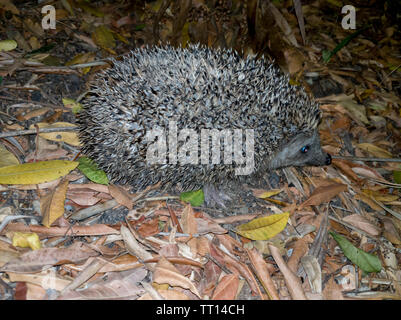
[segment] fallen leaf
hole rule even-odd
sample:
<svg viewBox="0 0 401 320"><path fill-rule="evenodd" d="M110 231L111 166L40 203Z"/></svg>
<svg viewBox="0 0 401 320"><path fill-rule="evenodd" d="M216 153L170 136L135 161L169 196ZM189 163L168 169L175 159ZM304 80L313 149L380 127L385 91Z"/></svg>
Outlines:
<svg viewBox="0 0 401 320"><path fill-rule="evenodd" d="M41 245L39 238L39 236L35 233L34 233L15 232L13 235L12 240L12 246L26 248L28 247L34 250L40 249Z"/></svg>
<svg viewBox="0 0 401 320"><path fill-rule="evenodd" d="M66 197L67 187L68 189L69 180L63 179L56 188L40 199L41 210L42 218L43 216L42 223L45 227L50 227L52 223L64 214L64 206Z"/></svg>
<svg viewBox="0 0 401 320"><path fill-rule="evenodd" d="M305 207L306 206L314 205L316 206L329 201L340 193L348 190L348 189L347 185L335 183L327 186L323 186L316 188L308 199L298 207L301 209Z"/></svg>
<svg viewBox="0 0 401 320"><path fill-rule="evenodd" d="M64 142L71 145L76 146L80 146L80 141L78 137L77 132L63 131L59 131L57 132L43 133L39 133L39 136L45 139L58 142ZM57 122L52 124L44 123L39 123L35 124L41 129L44 128L48 128L71 127L77 127L74 124L66 122ZM30 128L30 129L34 129L35 127L33 124Z"/></svg>
<svg viewBox="0 0 401 320"><path fill-rule="evenodd" d="M29 273L41 271L45 267L63 264L71 262L78 263L85 261L88 257L100 255L99 253L89 248L82 243L77 242L67 248L43 248L25 253L18 258L9 262L0 268L0 272L8 272L8 271L20 273Z"/></svg>
<svg viewBox="0 0 401 320"><path fill-rule="evenodd" d="M344 255L363 270L368 273L373 272L379 272L382 268L381 262L377 256L366 252L362 250L357 248L350 242L344 237L333 232L329 232L337 242L344 253Z"/></svg>
<svg viewBox="0 0 401 320"><path fill-rule="evenodd" d="M242 236L254 240L265 240L269 239L273 237L283 230L287 224L289 216L288 212L279 214L275 214L259 218L253 220L248 223L241 225L237 227L236 232Z"/></svg>
<svg viewBox="0 0 401 320"><path fill-rule="evenodd" d="M166 283L173 287L178 286L189 290L200 298L201 297L198 291L192 282L186 277L179 273L179 271L175 268L173 264L166 259L162 257L157 264L153 276L153 281L159 283L159 284Z"/></svg>
<svg viewBox="0 0 401 320"><path fill-rule="evenodd" d="M374 225L368 220L359 214L353 214L343 218L343 222L344 221L368 233L373 236L378 236L380 233L380 228Z"/></svg>
<svg viewBox="0 0 401 320"><path fill-rule="evenodd" d="M66 175L71 171L77 167L78 163L79 162L59 160L54 160L50 161L43 161L32 163L27 163L0 168L0 184L37 184L51 181Z"/></svg>
<svg viewBox="0 0 401 320"><path fill-rule="evenodd" d="M230 274L222 277L222 278L219 282L213 293L212 300L234 300L237 294L237 292L239 284L239 278L237 274Z"/></svg>
<svg viewBox="0 0 401 320"><path fill-rule="evenodd" d="M0 167L10 166L19 164L19 160L18 159L14 154L9 151L4 147L1 144L0 146Z"/></svg>
<svg viewBox="0 0 401 320"><path fill-rule="evenodd" d="M392 158L392 154L384 149L381 148L374 145L370 143L361 143L356 146L363 150L371 154L376 157L381 158Z"/></svg>
<svg viewBox="0 0 401 320"><path fill-rule="evenodd" d="M113 198L115 198L118 203L126 207L131 211L133 207L133 203L131 195L124 189L122 187L112 184L111 183L108 187L110 193Z"/></svg>

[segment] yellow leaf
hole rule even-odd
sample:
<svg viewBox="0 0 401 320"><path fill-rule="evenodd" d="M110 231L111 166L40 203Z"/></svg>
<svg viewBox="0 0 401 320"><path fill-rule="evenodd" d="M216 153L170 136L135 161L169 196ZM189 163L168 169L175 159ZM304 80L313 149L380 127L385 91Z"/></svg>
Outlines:
<svg viewBox="0 0 401 320"><path fill-rule="evenodd" d="M35 233L34 233L15 232L13 236L12 242L13 246L18 247L16 246L24 248L29 247L33 250L36 250L41 248L41 244L39 238L39 236Z"/></svg>
<svg viewBox="0 0 401 320"><path fill-rule="evenodd" d="M81 64L93 61L95 57L94 53L90 52L86 53L81 53L75 56L72 60L69 61L64 65L68 66L77 64ZM90 71L90 67L84 67L86 68L82 68L82 73L85 74ZM64 98L63 101L64 105L65 104L64 102Z"/></svg>
<svg viewBox="0 0 401 320"><path fill-rule="evenodd" d="M255 196L261 199L264 199L269 198L282 192L282 189L271 189L273 190L265 191L264 191L260 193L256 191L254 193Z"/></svg>
<svg viewBox="0 0 401 320"><path fill-rule="evenodd" d="M242 236L254 240L265 240L269 239L273 237L283 230L287 224L289 216L289 212L284 212L286 213L277 214L255 219L245 224L241 225L237 228L236 232Z"/></svg>
<svg viewBox="0 0 401 320"><path fill-rule="evenodd" d="M80 146L80 142L77 133L75 132L59 131L61 132L39 133L39 136L45 139L53 141L60 142L62 141L71 145L76 146ZM45 128L71 127L76 127L75 125L67 122L57 122L52 124L44 123L37 123L37 125L40 129ZM34 125L33 124L30 128L31 129L35 129Z"/></svg>
<svg viewBox="0 0 401 320"><path fill-rule="evenodd" d="M14 40L1 40L0 43L0 52L3 51L10 51L16 48L17 46L17 42Z"/></svg>
<svg viewBox="0 0 401 320"><path fill-rule="evenodd" d="M6 148L1 145L0 146L0 167L10 166L19 164L18 158L12 153L7 150Z"/></svg>
<svg viewBox="0 0 401 320"><path fill-rule="evenodd" d="M72 112L75 114L79 112L83 109L83 107L81 103L75 101L75 100L68 98L62 98L62 101L65 107L68 108L72 109Z"/></svg>
<svg viewBox="0 0 401 320"><path fill-rule="evenodd" d="M92 37L95 43L104 49L110 49L115 47L116 45L115 41L114 36L110 29L103 25L101 25L97 27L92 35Z"/></svg>
<svg viewBox="0 0 401 320"><path fill-rule="evenodd" d="M168 290L169 286L169 284L165 283L167 284L159 284L155 282L153 282L152 285L156 290Z"/></svg>
<svg viewBox="0 0 401 320"><path fill-rule="evenodd" d="M42 218L43 216L42 223L45 227L50 227L53 222L63 215L64 211L64 204L66 196L68 185L68 180L63 179L57 187L51 192L40 199Z"/></svg>
<svg viewBox="0 0 401 320"><path fill-rule="evenodd" d="M388 202L395 201L399 198L398 195L386 194L381 193L380 191L376 191L365 189L363 191L364 195L365 194L372 197L377 201Z"/></svg>
<svg viewBox="0 0 401 320"><path fill-rule="evenodd" d="M357 145L359 148L377 157L382 158L391 158L392 156L392 154L386 150L376 146L370 143L362 143Z"/></svg>
<svg viewBox="0 0 401 320"><path fill-rule="evenodd" d="M0 168L0 184L37 184L52 181L63 176L64 176L77 167L79 163L74 161L53 160L51 161L43 161L32 163L27 163Z"/></svg>

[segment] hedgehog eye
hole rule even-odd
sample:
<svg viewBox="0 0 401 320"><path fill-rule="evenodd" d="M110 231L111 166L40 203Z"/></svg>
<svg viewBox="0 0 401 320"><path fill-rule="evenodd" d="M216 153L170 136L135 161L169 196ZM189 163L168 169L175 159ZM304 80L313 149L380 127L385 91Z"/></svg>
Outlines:
<svg viewBox="0 0 401 320"><path fill-rule="evenodd" d="M306 146L303 146L300 150L301 153L307 153L310 147L309 145L304 145Z"/></svg>

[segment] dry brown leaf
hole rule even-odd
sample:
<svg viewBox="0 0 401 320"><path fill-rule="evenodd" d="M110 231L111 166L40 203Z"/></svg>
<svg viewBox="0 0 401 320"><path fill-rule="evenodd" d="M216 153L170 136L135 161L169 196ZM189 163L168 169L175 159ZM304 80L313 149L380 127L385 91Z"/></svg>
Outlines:
<svg viewBox="0 0 401 320"><path fill-rule="evenodd" d="M260 253L254 248L250 250L246 249L251 262L256 272L257 277L263 286L266 292L271 300L279 300L279 296L276 288L270 276L267 265Z"/></svg>
<svg viewBox="0 0 401 320"><path fill-rule="evenodd" d="M67 198L77 204L81 206L91 206L99 202L101 199L96 196L99 192L88 190L77 190L75 191L67 191Z"/></svg>
<svg viewBox="0 0 401 320"><path fill-rule="evenodd" d="M112 184L111 183L108 187L109 191L111 195L119 204L124 206L126 207L130 210L132 210L133 206L132 196L124 189L122 187Z"/></svg>
<svg viewBox="0 0 401 320"><path fill-rule="evenodd" d="M98 272L101 273L123 271L134 269L143 266L143 264L138 262L137 258L129 254L125 254L112 260L107 262ZM63 268L70 271L81 272L92 262L93 258L89 258L84 264L67 264L63 265Z"/></svg>
<svg viewBox="0 0 401 320"><path fill-rule="evenodd" d="M65 179L62 179L58 186L48 194L41 198L41 213L43 218L42 220L42 224L47 227L50 227L51 224L61 216L64 214L64 205L69 181Z"/></svg>
<svg viewBox="0 0 401 320"><path fill-rule="evenodd" d="M18 116L19 119L24 120L28 120L35 117L41 116L47 113L47 112L52 109L49 107L41 107L43 108L36 109L32 111L26 113L26 114ZM31 129L35 128L34 127L33 124L30 128Z"/></svg>
<svg viewBox="0 0 401 320"><path fill-rule="evenodd" d="M26 294L24 298L19 300L47 300L48 296L46 290L40 286L29 282L18 282L16 283L21 284L23 283L26 287ZM15 300L18 300L17 296Z"/></svg>
<svg viewBox="0 0 401 320"><path fill-rule="evenodd" d="M382 219L384 228L383 235L384 237L392 243L396 245L401 245L401 237L394 224L392 218L384 217Z"/></svg>
<svg viewBox="0 0 401 320"><path fill-rule="evenodd" d="M227 230L220 226L219 224L212 220L205 217L201 218L195 218L196 223L197 227L197 233L200 234L212 233L217 234L222 234L227 233Z"/></svg>
<svg viewBox="0 0 401 320"><path fill-rule="evenodd" d="M197 251L199 255L203 257L204 256L207 254L210 254L210 242L207 238L202 236L197 238Z"/></svg>
<svg viewBox="0 0 401 320"><path fill-rule="evenodd" d="M237 274L230 274L222 277L214 291L212 298L212 300L234 300L236 296L239 285L239 278Z"/></svg>
<svg viewBox="0 0 401 320"><path fill-rule="evenodd" d="M128 228L122 225L120 229L120 232L125 244L128 251L131 254L142 260L148 260L153 258L153 257L150 252L146 251L139 243Z"/></svg>
<svg viewBox="0 0 401 320"><path fill-rule="evenodd" d="M184 232L185 233L192 235L197 233L198 231L197 224L192 206L189 203L184 209L181 218L181 225ZM188 239L187 244L190 248L191 252L195 258L197 251L197 239L193 238L189 240Z"/></svg>
<svg viewBox="0 0 401 320"><path fill-rule="evenodd" d="M275 261L279 267L283 275L288 289L291 295L292 299L297 300L307 300L304 292L302 286L300 279L290 270L284 261L280 253L279 249L272 245L269 245L270 251Z"/></svg>
<svg viewBox="0 0 401 320"><path fill-rule="evenodd" d="M59 291L63 290L67 285L71 283L71 280L60 278L54 271L54 275L49 269L41 272L37 274L25 274L10 272L6 272L11 282L26 282L38 285L45 289L53 289Z"/></svg>
<svg viewBox="0 0 401 320"><path fill-rule="evenodd" d="M82 243L77 242L67 248L44 248L25 253L18 258L9 262L0 268L0 271L5 272L7 271L21 273L28 273L41 271L46 266L51 266L74 262L75 263L79 263L86 260L88 257L100 255L99 253L89 248Z"/></svg>
<svg viewBox="0 0 401 320"><path fill-rule="evenodd" d="M52 227L48 228L43 226L31 225L28 226L23 223L12 223L7 225L6 231L32 232L49 236L68 236L66 235L75 236L81 236L88 235L86 236L97 235L102 235L119 234L119 231L112 228L106 225L102 224L97 224L89 226L76 226L56 227Z"/></svg>
<svg viewBox="0 0 401 320"><path fill-rule="evenodd" d="M138 233L144 238L154 235L158 233L159 233L159 218L157 217L150 220L148 220L142 223L137 230Z"/></svg>
<svg viewBox="0 0 401 320"><path fill-rule="evenodd" d="M108 186L94 183L91 183L87 184L71 184L68 186L68 190L75 191L86 191L86 189L92 190L98 192L104 193L108 193L109 191Z"/></svg>
<svg viewBox="0 0 401 320"><path fill-rule="evenodd" d="M301 258L307 253L309 249L307 239L306 240L304 236L303 238L297 240L291 246L293 250L292 254L287 263L288 266L292 272L296 273L298 268L298 264L299 264Z"/></svg>
<svg viewBox="0 0 401 320"><path fill-rule="evenodd" d="M176 286L184 288L189 290L200 298L201 297L197 289L193 283L186 277L179 273L179 271L175 268L173 264L163 257L162 257L156 266L153 276L153 281L160 284L167 283L171 286Z"/></svg>
<svg viewBox="0 0 401 320"><path fill-rule="evenodd" d="M368 233L373 236L378 236L380 233L380 228L374 225L368 220L364 217L359 214L353 214L343 218L343 222L344 221Z"/></svg>
<svg viewBox="0 0 401 320"><path fill-rule="evenodd" d="M359 166L355 166L353 167L352 168L352 172L353 171L357 174L361 175L361 176L375 179L379 179L385 181L387 181L373 168Z"/></svg>
<svg viewBox="0 0 401 320"><path fill-rule="evenodd" d="M245 278L254 294L260 295L259 296L263 299L265 298L264 297L253 274L250 270L247 265L246 265L240 261L235 259L229 255L225 253L220 249L212 245L211 248L213 248L221 255L220 259L223 258L223 260L222 264L226 266L228 269L234 273L238 273L243 277Z"/></svg>
<svg viewBox="0 0 401 320"><path fill-rule="evenodd" d="M329 281L326 284L323 290L323 296L325 300L344 300L343 293L342 295L342 290L343 290L341 286L335 282L333 277L330 277Z"/></svg>
<svg viewBox="0 0 401 320"><path fill-rule="evenodd" d="M315 205L319 205L322 203L329 202L329 201L340 193L348 190L348 189L347 185L335 183L327 186L324 186L316 188L311 195L305 202L300 205L299 209L300 209L306 206Z"/></svg>
<svg viewBox="0 0 401 320"><path fill-rule="evenodd" d="M338 159L333 159L332 162L332 164L341 170L345 175L351 179L356 182L360 182L361 180L354 171L353 171L351 166L349 166L349 161Z"/></svg>
<svg viewBox="0 0 401 320"><path fill-rule="evenodd" d="M146 269L142 268L131 270L121 272L112 272L107 274L107 277L103 278L99 278L92 282L84 289L72 291L70 290L59 296L57 300L98 300L100 299L105 300L116 299L125 300L135 300L144 293L143 287L139 285L139 282L143 280L147 273Z"/></svg>

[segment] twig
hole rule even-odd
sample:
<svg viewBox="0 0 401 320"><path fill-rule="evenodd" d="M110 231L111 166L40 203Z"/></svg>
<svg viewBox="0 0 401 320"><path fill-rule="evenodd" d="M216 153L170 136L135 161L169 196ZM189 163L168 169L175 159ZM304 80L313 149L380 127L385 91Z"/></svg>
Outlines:
<svg viewBox="0 0 401 320"><path fill-rule="evenodd" d="M35 216L21 215L18 215L14 216L9 216L5 217L1 224L0 225L0 232L6 227L8 223L14 220L26 218L41 219L41 217Z"/></svg>
<svg viewBox="0 0 401 320"><path fill-rule="evenodd" d="M57 132L76 131L78 127L59 127L57 128L42 128L38 130L34 129L24 130L13 131L5 132L0 133L0 138L3 138L17 136L34 134L38 133L36 132L43 133Z"/></svg>
<svg viewBox="0 0 401 320"><path fill-rule="evenodd" d="M342 156L336 155L332 155L330 156L334 159L340 159L354 161L360 161L379 162L401 162L401 158L376 158L360 157Z"/></svg>

